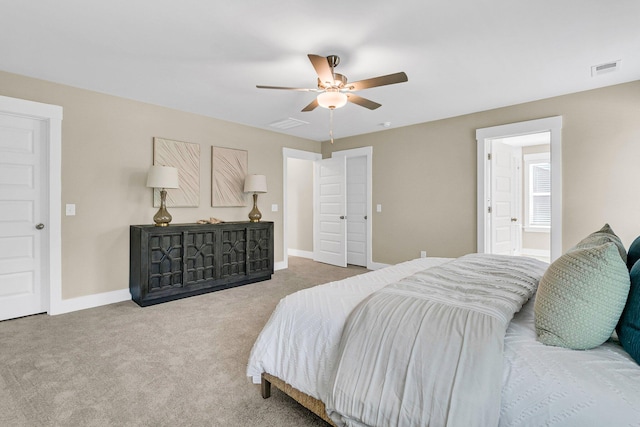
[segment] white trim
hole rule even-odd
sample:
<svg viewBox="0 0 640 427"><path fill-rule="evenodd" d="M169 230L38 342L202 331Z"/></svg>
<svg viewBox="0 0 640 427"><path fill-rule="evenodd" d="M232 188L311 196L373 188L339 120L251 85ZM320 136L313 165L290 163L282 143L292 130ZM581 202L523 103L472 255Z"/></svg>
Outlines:
<svg viewBox="0 0 640 427"><path fill-rule="evenodd" d="M377 270L388 267L391 265L389 264L373 262L371 264L367 266L367 269L372 270Z"/></svg>
<svg viewBox="0 0 640 427"><path fill-rule="evenodd" d="M487 242L486 233L487 227L486 222L488 205L486 187L487 183L486 170L486 161L488 150L488 145L491 139L502 138L544 132L550 132L550 144L552 176L552 192L551 201L552 205L551 254L552 261L561 255L562 251L562 143L561 145L562 115L546 118L485 128L476 129L477 151L477 252L485 252Z"/></svg>
<svg viewBox="0 0 640 427"><path fill-rule="evenodd" d="M550 227L524 227L524 231L528 233L545 233L549 234L550 232Z"/></svg>
<svg viewBox="0 0 640 427"><path fill-rule="evenodd" d="M62 303L61 264L61 144L62 140L61 123L63 116L63 108L59 106L8 97L0 96L0 111L5 113L31 117L36 119L43 120L46 124L48 145L45 160L49 174L48 187L46 191L48 199L48 259L44 260L43 275L46 279L43 288L43 297L46 310L49 314L56 314Z"/></svg>
<svg viewBox="0 0 640 427"><path fill-rule="evenodd" d="M289 256L293 256L311 259L313 259L313 252L311 251L306 251L295 249L288 248L287 252Z"/></svg>
<svg viewBox="0 0 640 427"><path fill-rule="evenodd" d="M370 146L358 148L338 151L332 153L332 157L366 157L367 165L367 232L366 265L367 269L374 269L374 263L372 259L372 240L373 232L372 197L372 161L373 147Z"/></svg>
<svg viewBox="0 0 640 427"><path fill-rule="evenodd" d="M284 269L288 268L288 263L282 262L275 262L274 265L274 269L275 271Z"/></svg>
<svg viewBox="0 0 640 427"><path fill-rule="evenodd" d="M114 291L95 294L63 300L56 306L56 312L49 314L55 315L67 313L101 306L126 301L131 301L131 295L128 288Z"/></svg>
<svg viewBox="0 0 640 427"><path fill-rule="evenodd" d="M521 255L526 256L544 256L549 257L549 251L547 250L537 249L533 249L523 248L521 252Z"/></svg>
<svg viewBox="0 0 640 427"><path fill-rule="evenodd" d="M274 265L274 269L284 269L288 268L288 234L287 230L288 222L288 214L287 209L288 199L287 194L288 190L287 186L288 176L288 168L287 161L289 158L314 161L323 159L320 153L304 151L300 150L283 147L282 151L283 155L283 207L282 211L283 219L283 261ZM313 188L309 190L313 191Z"/></svg>
<svg viewBox="0 0 640 427"><path fill-rule="evenodd" d="M0 96L0 111L7 113L13 113L25 116L28 116L39 119L49 119L62 120L63 116L63 110L61 106L41 103L22 99Z"/></svg>
<svg viewBox="0 0 640 427"><path fill-rule="evenodd" d="M521 253L518 255L522 256L534 258L541 260L541 261L550 262L550 251L535 249L523 249Z"/></svg>

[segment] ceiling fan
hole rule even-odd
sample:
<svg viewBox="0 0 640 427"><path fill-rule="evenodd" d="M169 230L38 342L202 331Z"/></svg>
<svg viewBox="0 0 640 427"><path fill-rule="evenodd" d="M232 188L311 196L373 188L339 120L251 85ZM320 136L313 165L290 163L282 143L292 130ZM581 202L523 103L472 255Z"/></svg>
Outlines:
<svg viewBox="0 0 640 427"><path fill-rule="evenodd" d="M318 106L332 110L343 107L347 101L375 111L381 104L351 93L356 91L375 87L400 83L408 81L407 75L403 72L386 75L348 83L346 76L335 72L335 69L340 62L340 58L336 55L330 55L326 57L312 54L307 54L318 76L317 83L317 88L298 88L274 86L257 85L256 88L315 92L319 93L315 99L300 111L305 112L314 110Z"/></svg>

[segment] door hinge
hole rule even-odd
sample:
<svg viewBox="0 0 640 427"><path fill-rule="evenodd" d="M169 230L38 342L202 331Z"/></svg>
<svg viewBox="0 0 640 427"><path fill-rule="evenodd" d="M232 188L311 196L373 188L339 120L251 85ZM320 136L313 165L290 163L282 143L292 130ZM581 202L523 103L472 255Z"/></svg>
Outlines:
<svg viewBox="0 0 640 427"><path fill-rule="evenodd" d="M491 157L491 153L488 153L487 157L489 161L490 159L491 161L492 155Z"/></svg>
<svg viewBox="0 0 640 427"><path fill-rule="evenodd" d="M488 213L491 213L492 211L492 209L490 205L488 208Z"/></svg>

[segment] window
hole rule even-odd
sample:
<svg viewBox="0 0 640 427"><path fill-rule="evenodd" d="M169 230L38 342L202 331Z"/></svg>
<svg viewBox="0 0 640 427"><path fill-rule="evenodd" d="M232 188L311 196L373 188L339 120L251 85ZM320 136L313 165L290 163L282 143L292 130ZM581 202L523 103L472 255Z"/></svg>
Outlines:
<svg viewBox="0 0 640 427"><path fill-rule="evenodd" d="M524 168L525 182L525 231L530 231L549 232L551 224L551 174L550 153L529 154L524 156L525 170Z"/></svg>

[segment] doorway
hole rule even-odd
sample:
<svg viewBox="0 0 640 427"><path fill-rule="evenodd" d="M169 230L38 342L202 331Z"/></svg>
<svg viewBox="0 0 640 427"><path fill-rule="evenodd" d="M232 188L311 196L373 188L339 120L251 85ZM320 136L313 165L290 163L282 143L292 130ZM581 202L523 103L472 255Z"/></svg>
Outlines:
<svg viewBox="0 0 640 427"><path fill-rule="evenodd" d="M562 254L562 182L561 137L562 118L558 116L549 118L479 129L475 132L478 145L478 252L511 254L532 256L547 261L552 261Z"/></svg>
<svg viewBox="0 0 640 427"><path fill-rule="evenodd" d="M550 132L543 132L512 137L492 139L489 145L490 150L487 173L490 177L490 193L488 197L491 210L488 214L489 220L487 224L489 241L487 251L495 254L522 255L536 258L546 262L550 262L550 233L551 219L550 198L551 194L550 167Z"/></svg>
<svg viewBox="0 0 640 427"><path fill-rule="evenodd" d="M289 158L287 161L287 192L286 196L287 228L287 254L290 256L295 256L312 259L313 255L313 186L314 162L310 160L295 158Z"/></svg>
<svg viewBox="0 0 640 427"><path fill-rule="evenodd" d="M313 192L313 186L311 182L306 189L300 188L294 188L289 185L290 181L296 178L298 172L308 176L310 173L312 182L313 161L322 160L322 155L318 153L288 148L283 148L283 263L277 267L284 269L288 268L288 259L291 243L294 238L292 235L296 232L297 224L301 224L312 241L312 222L309 221L313 215L313 208L312 204L301 207L298 203L292 204L290 203L299 199L298 192L305 191L312 196ZM312 244L302 249L296 248L292 251L292 255L302 256L312 258ZM299 221L299 217L307 215L307 222ZM296 242L300 236L295 236ZM303 236L301 240L306 240Z"/></svg>
<svg viewBox="0 0 640 427"><path fill-rule="evenodd" d="M344 223L346 232L340 232L331 238L331 245L343 247L339 261L333 258L331 263L337 265L350 264L373 268L371 244L372 227L371 219L372 168L372 146L332 153L332 158L326 160L345 163L340 181L344 183L344 199L342 212L335 217ZM315 224L311 227L317 229L315 222L321 211L317 206L312 205L309 212L308 204L300 198L300 193L304 191L315 197L314 183L305 190L298 187L301 181L305 181L309 170L313 171L315 162L322 161L320 153L283 148L284 166L284 200L283 204L284 234L284 261L281 268L288 268L288 254L315 258L314 251L317 246L317 234L305 226L310 218L296 218L297 215L312 216ZM306 240L297 235L299 227L303 227L303 233L312 232L312 248L291 248L292 243ZM290 203L295 199L299 200L298 205ZM293 176L300 173L297 179ZM315 176L312 181L318 182Z"/></svg>

